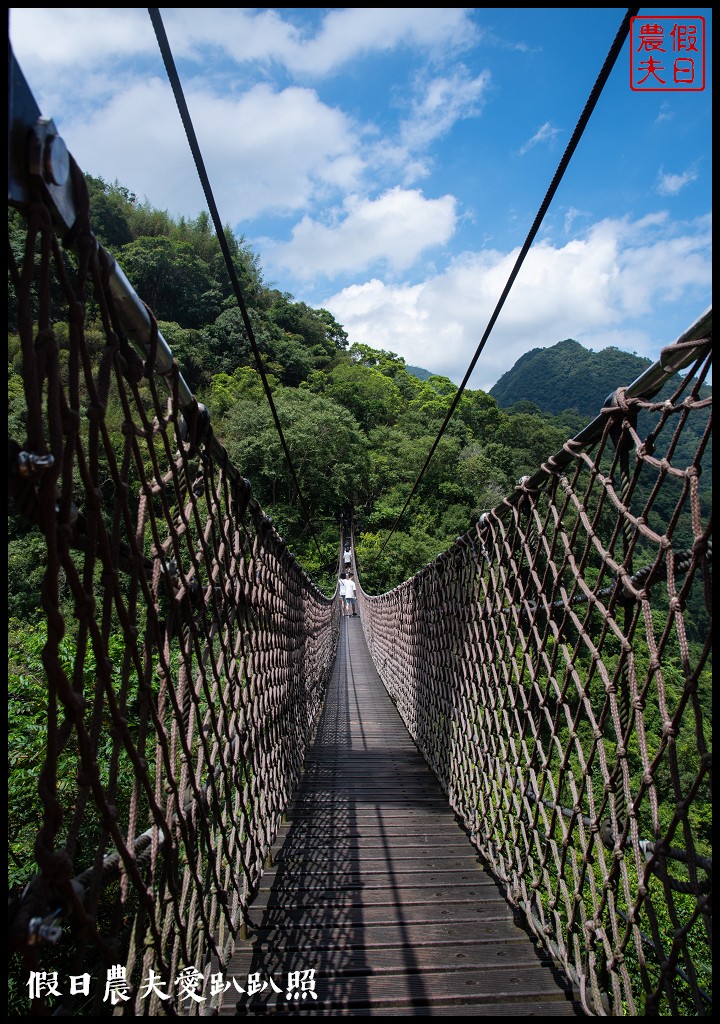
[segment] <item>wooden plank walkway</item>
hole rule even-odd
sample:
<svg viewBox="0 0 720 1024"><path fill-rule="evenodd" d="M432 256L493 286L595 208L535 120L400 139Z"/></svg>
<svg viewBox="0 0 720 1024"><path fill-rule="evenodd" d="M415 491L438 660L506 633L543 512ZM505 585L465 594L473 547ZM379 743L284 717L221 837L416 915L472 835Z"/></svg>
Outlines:
<svg viewBox="0 0 720 1024"><path fill-rule="evenodd" d="M359 617L342 619L338 656L314 744L306 759L304 776L273 851L273 867L264 874L251 914L253 929L236 951L227 973L245 988L249 975L261 975L265 989L250 996L228 991L218 1015L556 1015L584 1015L563 977L522 928L455 817L438 782L411 740L372 663ZM287 993L289 971L311 982L304 993Z"/></svg>

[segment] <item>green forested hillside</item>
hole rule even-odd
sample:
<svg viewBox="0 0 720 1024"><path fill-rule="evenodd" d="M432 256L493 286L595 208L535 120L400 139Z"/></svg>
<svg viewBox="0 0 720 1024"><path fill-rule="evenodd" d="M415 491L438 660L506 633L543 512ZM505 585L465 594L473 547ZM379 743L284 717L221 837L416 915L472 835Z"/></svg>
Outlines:
<svg viewBox="0 0 720 1024"><path fill-rule="evenodd" d="M610 347L595 353L571 339L566 339L551 347L534 349L520 357L513 367L502 376L489 392L503 409L523 400L530 400L543 412L560 413L567 409L573 410L588 418L594 418L608 397L617 387L629 385L651 364L651 360Z"/></svg>
<svg viewBox="0 0 720 1024"><path fill-rule="evenodd" d="M140 201L122 185L88 176L93 226L98 239L115 256L139 296L151 307L190 387L210 411L214 430L307 571L332 591L340 516L351 513L361 529L359 551L365 552L363 582L369 590L386 590L414 573L468 529L482 512L491 508L568 437L567 424L532 409L503 412L494 398L481 391L466 391L412 503L381 557L375 557L400 513L458 388L447 378L409 367L396 353L349 343L346 332L327 310L315 309L264 283L259 258L227 228L226 234L257 342L312 522L306 522L271 417L246 331L208 215L176 220ZM31 620L36 612L40 548L27 525L11 512L9 591L10 613ZM18 373L18 343L10 318L9 383L11 435L22 441L23 391ZM25 231L18 214L11 214L11 245L19 251ZM58 336L63 338L63 312L58 311Z"/></svg>
<svg viewBox="0 0 720 1024"><path fill-rule="evenodd" d="M612 349L596 355L571 340L524 356L490 393L466 390L415 496L388 545L379 554L406 501L458 388L449 379L409 366L396 353L348 342L347 333L327 310L313 308L264 283L259 258L227 228L225 232L294 465L312 522L306 520L274 427L245 326L232 291L220 247L207 215L178 220L141 202L123 186L88 176L93 226L98 239L114 255L140 297L152 308L189 386L210 411L214 431L305 569L332 593L340 517L352 514L359 528L364 584L371 593L386 590L415 573L513 490L520 476L532 473L595 413L610 390L633 379L647 362ZM31 621L36 612L42 544L11 510L10 516L9 613ZM9 434L22 444L23 390L18 372L19 347L11 316L9 324ZM11 214L10 245L19 252L25 232L18 214ZM58 309L58 338L67 337L66 310Z"/></svg>
<svg viewBox="0 0 720 1024"><path fill-rule="evenodd" d="M433 375L431 371L425 369L417 366L406 365L407 372L417 377L421 380L426 380Z"/></svg>

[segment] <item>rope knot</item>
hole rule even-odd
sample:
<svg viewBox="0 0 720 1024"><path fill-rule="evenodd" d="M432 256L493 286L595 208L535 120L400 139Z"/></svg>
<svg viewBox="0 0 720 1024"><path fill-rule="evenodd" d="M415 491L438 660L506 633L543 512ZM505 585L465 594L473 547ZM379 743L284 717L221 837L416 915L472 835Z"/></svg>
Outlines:
<svg viewBox="0 0 720 1024"><path fill-rule="evenodd" d="M132 384L138 384L143 380L145 369L145 365L141 357L130 345L126 342L120 346L119 364L120 369L125 378Z"/></svg>
<svg viewBox="0 0 720 1024"><path fill-rule="evenodd" d="M610 406L625 412L629 410L634 400L628 398L626 393L627 391L626 387L618 387L611 397Z"/></svg>

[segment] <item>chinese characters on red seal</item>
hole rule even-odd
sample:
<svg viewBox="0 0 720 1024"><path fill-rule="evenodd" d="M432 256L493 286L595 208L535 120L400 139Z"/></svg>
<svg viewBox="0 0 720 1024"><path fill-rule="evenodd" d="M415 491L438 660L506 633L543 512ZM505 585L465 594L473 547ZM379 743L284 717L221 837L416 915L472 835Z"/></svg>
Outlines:
<svg viewBox="0 0 720 1024"><path fill-rule="evenodd" d="M705 19L700 16L663 16L636 16L631 19L630 34L630 83L632 91L702 91L705 87Z"/></svg>

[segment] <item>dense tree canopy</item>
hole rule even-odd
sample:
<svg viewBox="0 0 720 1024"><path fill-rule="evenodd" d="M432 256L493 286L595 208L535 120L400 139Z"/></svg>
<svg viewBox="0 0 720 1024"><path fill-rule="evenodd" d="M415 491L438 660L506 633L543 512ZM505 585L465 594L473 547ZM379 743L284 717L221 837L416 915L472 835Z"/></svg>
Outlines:
<svg viewBox="0 0 720 1024"><path fill-rule="evenodd" d="M330 398L299 389L279 387L275 392L274 401L303 496L313 517L338 523L338 511L345 502L354 503L366 493L369 467L367 441L351 412ZM231 459L251 482L255 492L263 507L298 506L299 500L267 402L259 400L258 391L251 395L246 385L245 394L229 408L218 427Z"/></svg>
<svg viewBox="0 0 720 1024"><path fill-rule="evenodd" d="M159 319L176 321L181 327L201 327L220 312L221 297L207 264L196 255L191 244L164 237L141 237L120 247L119 262L138 293L155 313Z"/></svg>

